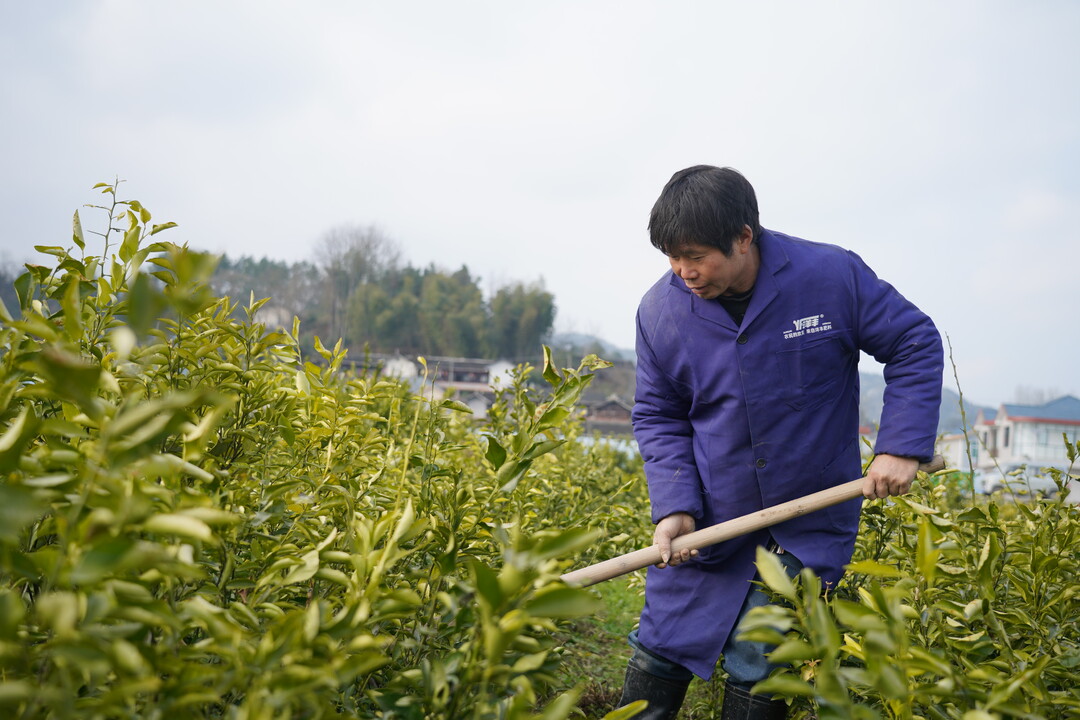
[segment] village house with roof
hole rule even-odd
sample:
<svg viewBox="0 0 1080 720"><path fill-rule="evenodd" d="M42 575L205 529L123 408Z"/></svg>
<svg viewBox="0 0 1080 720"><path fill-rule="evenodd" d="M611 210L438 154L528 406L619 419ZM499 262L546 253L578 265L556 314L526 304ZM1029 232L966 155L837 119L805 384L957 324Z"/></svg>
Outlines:
<svg viewBox="0 0 1080 720"><path fill-rule="evenodd" d="M1054 467L1065 469L1068 464L1063 435L1074 443L1080 434L1080 400L1070 394L1040 405L1004 403L995 411L980 410L967 436L960 432L949 433L940 437L937 451L944 456L950 467L968 470L967 447L968 443L975 471L1026 465L1033 468Z"/></svg>
<svg viewBox="0 0 1080 720"><path fill-rule="evenodd" d="M408 382L417 392L428 392L425 385L439 395L449 391L459 400L469 406L476 417L482 417L491 406L497 390L510 384L515 365L505 360L447 357L429 357L425 359L426 368L415 358L397 354L370 354L349 362L353 370L372 371ZM631 433L631 403L616 395L610 395L605 400L581 401L585 432L620 437L629 437Z"/></svg>

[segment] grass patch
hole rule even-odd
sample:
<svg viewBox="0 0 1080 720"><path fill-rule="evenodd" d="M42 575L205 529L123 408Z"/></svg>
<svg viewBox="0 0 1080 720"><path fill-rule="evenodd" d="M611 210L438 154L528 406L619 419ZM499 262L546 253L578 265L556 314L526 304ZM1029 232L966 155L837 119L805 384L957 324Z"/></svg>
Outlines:
<svg viewBox="0 0 1080 720"><path fill-rule="evenodd" d="M559 634L559 643L565 650L562 667L563 689L580 685L583 689L578 705L587 718L601 718L616 707L621 694L626 665L631 653L626 637L636 627L643 604L644 571L606 581L596 586L594 590L604 603L604 610L592 616L575 621ZM720 668L709 682L694 677L679 717L683 720L705 720L720 717L724 679Z"/></svg>
<svg viewBox="0 0 1080 720"><path fill-rule="evenodd" d="M587 718L598 718L615 708L621 693L626 664L631 652L626 637L636 625L643 603L643 576L636 573L600 583L593 590L605 604L603 610L595 615L575 621L559 634L559 643L565 650L562 667L562 679L564 687L583 686L579 705Z"/></svg>

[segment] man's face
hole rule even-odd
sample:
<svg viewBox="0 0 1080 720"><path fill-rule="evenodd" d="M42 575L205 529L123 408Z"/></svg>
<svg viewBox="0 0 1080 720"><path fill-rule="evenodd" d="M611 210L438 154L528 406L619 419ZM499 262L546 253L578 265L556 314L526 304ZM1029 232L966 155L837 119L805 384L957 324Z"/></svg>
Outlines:
<svg viewBox="0 0 1080 720"><path fill-rule="evenodd" d="M682 245L668 256L672 270L696 296L710 300L723 295L739 295L753 288L760 262L757 246L752 244L752 234L748 229L734 243L731 256L726 256L719 249L695 244Z"/></svg>

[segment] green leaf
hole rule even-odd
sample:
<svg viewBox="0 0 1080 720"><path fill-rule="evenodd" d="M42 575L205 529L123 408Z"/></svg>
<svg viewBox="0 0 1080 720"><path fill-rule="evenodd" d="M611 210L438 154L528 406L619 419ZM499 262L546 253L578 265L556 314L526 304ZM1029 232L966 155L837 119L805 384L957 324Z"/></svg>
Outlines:
<svg viewBox="0 0 1080 720"><path fill-rule="evenodd" d="M447 399L440 402L440 407L451 410L453 411L471 415L473 412L472 408L460 401L451 399Z"/></svg>
<svg viewBox="0 0 1080 720"><path fill-rule="evenodd" d="M55 344L44 347L38 358L37 367L49 382L49 387L57 396L74 404L90 418L99 419L103 413L103 405L97 397L97 392L101 377L100 367Z"/></svg>
<svg viewBox="0 0 1080 720"><path fill-rule="evenodd" d="M493 436L486 436L487 448L485 456L489 463L492 465L493 469L497 470L504 464L507 454L505 449Z"/></svg>
<svg viewBox="0 0 1080 720"><path fill-rule="evenodd" d="M808 615L808 625L814 642L820 647L831 657L837 653L841 644L841 634L832 615L828 610L824 600L818 597L809 602Z"/></svg>
<svg viewBox="0 0 1080 720"><path fill-rule="evenodd" d="M60 337L53 325L41 316L33 312L24 315L22 320L13 321L12 326L28 335L35 336L49 342L58 341Z"/></svg>
<svg viewBox="0 0 1080 720"><path fill-rule="evenodd" d="M764 583L772 590L788 600L794 602L798 600L798 595L794 584L776 554L770 552L763 547L758 547L756 553L756 563L759 575Z"/></svg>
<svg viewBox="0 0 1080 720"><path fill-rule="evenodd" d="M541 652L525 655L519 658L514 664L512 668L512 672L517 673L527 673L535 671L541 668L546 661L548 656L548 651Z"/></svg>
<svg viewBox="0 0 1080 720"><path fill-rule="evenodd" d="M897 666L890 664L883 664L878 668L874 682L875 686L885 698L897 700L907 700L910 694L907 683L901 671Z"/></svg>
<svg viewBox="0 0 1080 720"><path fill-rule="evenodd" d="M816 693L813 686L789 674L777 674L757 684L752 688L753 692L777 695L787 697L814 697Z"/></svg>
<svg viewBox="0 0 1080 720"><path fill-rule="evenodd" d="M138 219L134 213L130 211L127 214L129 223L129 227L125 234L118 253L121 262L128 263L135 254L138 249L140 238L140 227Z"/></svg>
<svg viewBox="0 0 1080 720"><path fill-rule="evenodd" d="M138 201L132 200L128 204L131 208L138 213L140 221L145 224L147 222L151 219L151 213Z"/></svg>
<svg viewBox="0 0 1080 720"><path fill-rule="evenodd" d="M540 418L537 425L537 430L543 430L561 425L571 413L571 409L560 406L552 406L547 409Z"/></svg>
<svg viewBox="0 0 1080 720"><path fill-rule="evenodd" d="M185 508L177 512L179 514L196 518L201 521L212 527L226 527L235 525L243 522L243 516L227 510L216 507L207 507L197 507Z"/></svg>
<svg viewBox="0 0 1080 720"><path fill-rule="evenodd" d="M558 386L563 379L555 365L553 360L551 350L546 344L543 348L543 355L544 361L542 376L548 383L554 387Z"/></svg>
<svg viewBox="0 0 1080 720"><path fill-rule="evenodd" d="M470 564L476 587L481 599L493 610L499 608L503 602L503 597L496 574L484 563L474 560Z"/></svg>
<svg viewBox="0 0 1080 720"><path fill-rule="evenodd" d="M16 641L19 628L26 615L26 607L19 593L7 588L0 590L0 639L7 641Z"/></svg>
<svg viewBox="0 0 1080 720"><path fill-rule="evenodd" d="M43 515L48 507L48 503L30 489L6 484L0 484L0 541L9 544L18 542L23 529Z"/></svg>
<svg viewBox="0 0 1080 720"><path fill-rule="evenodd" d="M533 444L524 455L522 459L530 461L555 449L566 443L566 439L546 441Z"/></svg>
<svg viewBox="0 0 1080 720"><path fill-rule="evenodd" d="M139 272L130 283L127 307L129 326L141 337L145 337L148 331L155 325L157 320L164 314L167 307L167 300L161 291L146 273Z"/></svg>
<svg viewBox="0 0 1080 720"><path fill-rule="evenodd" d="M910 647L909 651L912 657L911 667L917 668L940 675L945 676L951 674L951 665L946 661L939 657L929 650L917 647Z"/></svg>
<svg viewBox="0 0 1080 720"><path fill-rule="evenodd" d="M69 275L61 299L61 307L64 319L64 333L70 341L77 342L83 335L82 321L82 309L79 278Z"/></svg>
<svg viewBox="0 0 1080 720"><path fill-rule="evenodd" d="M74 475L64 473L41 476L35 476L26 478L22 484L27 487L36 488L50 488L59 487L68 484L77 479Z"/></svg>
<svg viewBox="0 0 1080 720"><path fill-rule="evenodd" d="M941 513L938 509L922 504L907 496L894 498L898 504L904 504L921 516L934 515Z"/></svg>
<svg viewBox="0 0 1080 720"><path fill-rule="evenodd" d="M817 659L820 658L814 647L805 641L798 639L791 639L785 641L768 654L769 661L775 664L791 664L802 661Z"/></svg>
<svg viewBox="0 0 1080 720"><path fill-rule="evenodd" d="M1073 650L1061 656L1058 660L1063 667L1071 669L1080 667L1080 650Z"/></svg>
<svg viewBox="0 0 1080 720"><path fill-rule="evenodd" d="M778 633L790 631L794 625L793 610L773 603L759 607L752 608L740 624L738 630L747 631L760 628L767 628L772 632L776 633L776 639L768 642L775 645L783 641L783 636Z"/></svg>
<svg viewBox="0 0 1080 720"><path fill-rule="evenodd" d="M406 502L389 541L390 544L396 544L404 539L413 535L419 526L423 526L423 522L416 524L416 518L415 509L411 500Z"/></svg>
<svg viewBox="0 0 1080 720"><path fill-rule="evenodd" d="M647 700L638 700L612 711L603 716L602 720L629 720L637 716L647 708L648 704Z"/></svg>
<svg viewBox="0 0 1080 720"><path fill-rule="evenodd" d="M988 519L987 514L982 508L976 507L970 507L959 513L955 518L957 521L967 523L984 522Z"/></svg>
<svg viewBox="0 0 1080 720"><path fill-rule="evenodd" d="M126 567L126 561L132 554L136 544L131 538L123 537L116 537L94 544L79 560L72 572L71 581L78 585L86 585L97 582L111 573L123 571Z"/></svg>
<svg viewBox="0 0 1080 720"><path fill-rule="evenodd" d="M932 525L924 515L919 519L918 528L918 538L916 552L916 566L924 582L930 587L934 587L936 576L937 562L941 552L936 547L933 541Z"/></svg>
<svg viewBox="0 0 1080 720"><path fill-rule="evenodd" d="M303 634L305 640L309 643L313 642L318 635L321 622L321 614L318 602L312 602L308 607L304 615Z"/></svg>
<svg viewBox="0 0 1080 720"><path fill-rule="evenodd" d="M42 595L37 599L36 610L43 626L55 633L58 638L66 640L71 639L75 634L80 615L79 606L79 596L75 593L67 591L53 591Z"/></svg>
<svg viewBox="0 0 1080 720"><path fill-rule="evenodd" d="M561 531L554 535L543 538L534 549L535 554L544 559L562 557L587 548L599 538L602 534L600 530L586 527L579 527Z"/></svg>
<svg viewBox="0 0 1080 720"><path fill-rule="evenodd" d="M562 694L547 706L537 720L561 720L572 716L576 708L575 705L580 694L580 689L574 688ZM615 713L609 713L605 718L612 718ZM620 718L630 716L619 716ZM639 703L635 703L631 705L636 705Z"/></svg>
<svg viewBox="0 0 1080 720"><path fill-rule="evenodd" d="M883 620L879 614L867 606L857 603L840 599L835 597L832 603L833 612L838 620L849 628L864 632L871 629L877 629L883 627Z"/></svg>
<svg viewBox="0 0 1080 720"><path fill-rule="evenodd" d="M32 405L27 404L23 407L19 414L11 423L0 437L0 472L8 472L17 468L23 452L36 435L41 422L35 413Z"/></svg>
<svg viewBox="0 0 1080 720"><path fill-rule="evenodd" d="M85 242L83 230L79 214L79 213L76 209L73 219L73 240L80 250L85 250Z"/></svg>
<svg viewBox="0 0 1080 720"><path fill-rule="evenodd" d="M749 627L745 622L740 624L736 634L737 639L742 641L762 643L775 646L784 642L784 635L775 628L762 626L754 627Z"/></svg>
<svg viewBox="0 0 1080 720"><path fill-rule="evenodd" d="M17 277L13 284L20 302L20 308L28 308L34 292L36 285L32 272L26 272Z"/></svg>
<svg viewBox="0 0 1080 720"><path fill-rule="evenodd" d="M59 258L65 258L68 254L65 248L58 246L53 246L35 245L34 250L40 253L55 256Z"/></svg>
<svg viewBox="0 0 1080 720"><path fill-rule="evenodd" d="M600 612L604 607L603 602L584 589L565 587L549 587L541 590L526 603L524 609L531 615L535 617L556 618L571 618L580 617Z"/></svg>
<svg viewBox="0 0 1080 720"><path fill-rule="evenodd" d="M886 565L870 560L862 560L845 566L848 572L864 574L873 577L892 578L902 577L902 573L897 567Z"/></svg>
<svg viewBox="0 0 1080 720"><path fill-rule="evenodd" d="M216 397L206 390L176 393L148 401L122 407L111 420L102 425L101 438L111 454L114 462L120 463L155 454L159 447L159 443L169 436L178 434L183 429L190 428L190 415L188 408L215 401Z"/></svg>
<svg viewBox="0 0 1080 720"><path fill-rule="evenodd" d="M314 338L314 347L317 353L328 363L332 361L333 357L332 352L325 347L320 337L316 335Z"/></svg>
<svg viewBox="0 0 1080 720"><path fill-rule="evenodd" d="M318 572L320 565L319 550L315 549L305 554L301 559L301 563L293 568L285 577L283 581L285 585L296 583L303 582L311 578Z"/></svg>
<svg viewBox="0 0 1080 720"><path fill-rule="evenodd" d="M996 595L995 590L995 577L994 572L996 560L1000 556L1002 549L1000 542L996 533L989 533L981 550L977 568L977 576L979 584L987 598L993 599Z"/></svg>
<svg viewBox="0 0 1080 720"><path fill-rule="evenodd" d="M975 618L980 617L986 613L989 608L989 601L984 598L978 598L971 601L964 607L963 614L965 619L970 621Z"/></svg>
<svg viewBox="0 0 1080 720"><path fill-rule="evenodd" d="M152 533L181 536L205 542L213 541L213 534L211 528L204 522L194 517L172 513L165 513L153 516L143 523L143 529Z"/></svg>
<svg viewBox="0 0 1080 720"><path fill-rule="evenodd" d="M516 462L509 462L502 465L496 475L496 481L500 486L500 491L504 493L512 492L517 486L520 480L531 465L531 460L523 460Z"/></svg>

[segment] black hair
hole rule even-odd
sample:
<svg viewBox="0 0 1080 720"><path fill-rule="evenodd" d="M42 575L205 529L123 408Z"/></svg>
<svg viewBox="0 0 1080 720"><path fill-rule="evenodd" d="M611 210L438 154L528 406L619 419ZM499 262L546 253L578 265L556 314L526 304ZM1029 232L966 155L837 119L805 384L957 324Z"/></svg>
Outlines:
<svg viewBox="0 0 1080 720"><path fill-rule="evenodd" d="M754 242L758 241L761 232L756 195L752 186L741 173L731 168L699 165L676 172L664 187L651 212L648 226L651 244L666 254L670 254L681 246L694 244L718 248L726 255L731 256L734 239L743 231L744 224L752 229Z"/></svg>

